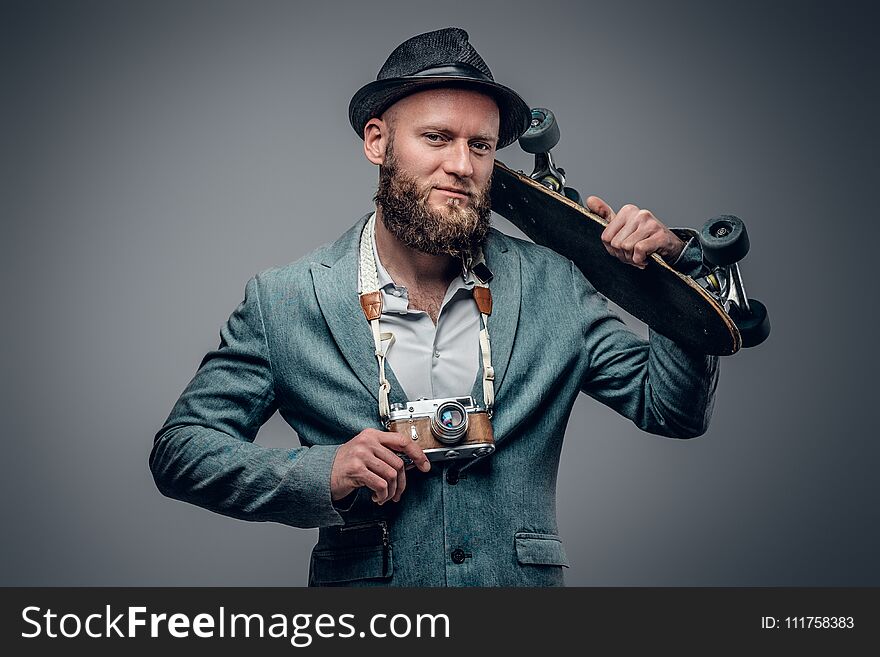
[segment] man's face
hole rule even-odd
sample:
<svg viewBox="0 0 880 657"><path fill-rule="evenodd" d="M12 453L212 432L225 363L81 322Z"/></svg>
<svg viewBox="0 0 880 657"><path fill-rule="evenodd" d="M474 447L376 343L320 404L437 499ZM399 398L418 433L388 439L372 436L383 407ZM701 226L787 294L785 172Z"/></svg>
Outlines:
<svg viewBox="0 0 880 657"><path fill-rule="evenodd" d="M380 180L376 198L385 225L394 236L408 246L426 253L456 255L471 253L484 242L489 227L490 215L489 189L499 128L498 108L493 98L474 91L458 89L439 89L420 92L404 98L383 114L383 120L390 131L380 172Z"/></svg>

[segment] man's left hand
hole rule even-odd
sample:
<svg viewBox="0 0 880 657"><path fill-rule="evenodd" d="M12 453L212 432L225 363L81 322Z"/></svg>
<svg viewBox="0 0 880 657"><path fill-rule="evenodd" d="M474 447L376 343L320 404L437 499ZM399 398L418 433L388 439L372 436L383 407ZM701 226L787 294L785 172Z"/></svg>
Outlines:
<svg viewBox="0 0 880 657"><path fill-rule="evenodd" d="M601 236L604 246L609 253L625 263L644 269L651 254L656 252L668 263L676 262L686 244L673 233L649 211L631 204L625 205L617 213L599 197L591 196L586 201L587 207L590 211L606 219L608 223Z"/></svg>

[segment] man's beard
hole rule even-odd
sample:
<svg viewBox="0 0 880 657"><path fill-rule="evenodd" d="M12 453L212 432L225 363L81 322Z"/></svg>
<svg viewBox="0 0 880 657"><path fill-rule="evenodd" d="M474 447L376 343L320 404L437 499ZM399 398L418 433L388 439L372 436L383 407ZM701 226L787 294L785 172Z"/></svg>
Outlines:
<svg viewBox="0 0 880 657"><path fill-rule="evenodd" d="M489 182L482 190L469 189L468 207L461 206L457 199L451 198L441 210L429 206L428 198L433 188L430 184L420 190L416 180L400 170L390 144L386 161L380 169L380 180L374 201L381 210L382 219L389 232L406 246L431 255L446 254L454 257L475 256L479 247L483 245L489 230L491 215L490 186ZM471 185L459 183L455 186L467 188Z"/></svg>

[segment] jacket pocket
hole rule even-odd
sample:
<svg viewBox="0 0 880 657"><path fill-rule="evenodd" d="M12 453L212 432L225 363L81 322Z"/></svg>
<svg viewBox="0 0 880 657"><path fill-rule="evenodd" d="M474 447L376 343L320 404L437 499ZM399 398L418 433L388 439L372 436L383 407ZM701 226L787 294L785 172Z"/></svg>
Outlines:
<svg viewBox="0 0 880 657"><path fill-rule="evenodd" d="M520 564L558 566L569 567L569 563L559 535L522 532L517 532L515 536L515 544L517 559Z"/></svg>
<svg viewBox="0 0 880 657"><path fill-rule="evenodd" d="M372 579L383 579L390 578L393 573L393 562L391 545L357 548L313 551L310 572L310 585L316 586Z"/></svg>

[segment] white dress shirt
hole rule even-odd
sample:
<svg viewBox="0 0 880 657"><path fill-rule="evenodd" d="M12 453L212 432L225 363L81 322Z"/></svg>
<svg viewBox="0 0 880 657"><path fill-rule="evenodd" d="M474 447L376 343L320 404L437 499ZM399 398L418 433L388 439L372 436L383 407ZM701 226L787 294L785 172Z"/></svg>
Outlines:
<svg viewBox="0 0 880 657"><path fill-rule="evenodd" d="M470 395L479 371L480 352L479 347L480 315L472 294L474 279L472 272L463 270L449 285L442 303L436 327L427 312L409 307L408 291L406 287L396 285L382 264L376 246L374 232L372 245L378 272L378 282L382 299L381 331L393 333L395 340L389 347L390 340L383 341L387 362L403 389L406 399L413 400L423 397L430 399Z"/></svg>

